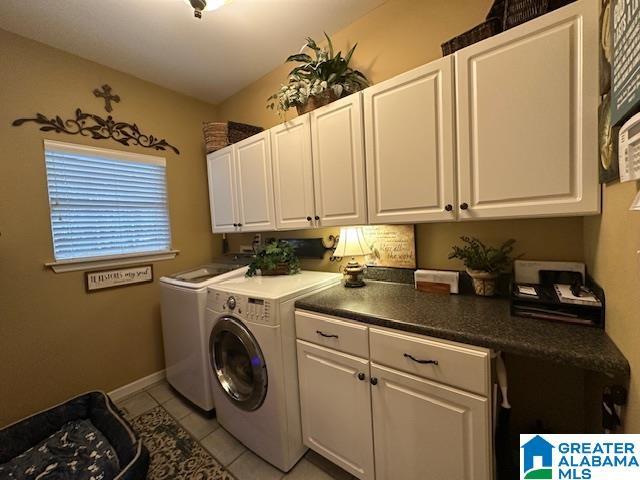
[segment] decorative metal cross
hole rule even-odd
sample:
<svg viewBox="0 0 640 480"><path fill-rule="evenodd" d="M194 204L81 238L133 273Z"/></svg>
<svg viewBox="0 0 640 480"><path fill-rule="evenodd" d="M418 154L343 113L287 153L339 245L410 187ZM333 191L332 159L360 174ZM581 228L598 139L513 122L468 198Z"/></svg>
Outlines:
<svg viewBox="0 0 640 480"><path fill-rule="evenodd" d="M111 95L112 89L107 83L102 86L102 90L98 89L94 89L93 93L96 97L100 97L104 98L105 104L105 110L108 112L112 112L113 108L111 104L112 101L118 103L121 101L119 95Z"/></svg>

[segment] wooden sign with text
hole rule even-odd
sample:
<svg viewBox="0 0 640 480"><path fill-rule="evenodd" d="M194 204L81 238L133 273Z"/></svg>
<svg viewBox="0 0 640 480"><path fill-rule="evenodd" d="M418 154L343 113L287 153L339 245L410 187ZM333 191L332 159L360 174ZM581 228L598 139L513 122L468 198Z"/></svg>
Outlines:
<svg viewBox="0 0 640 480"><path fill-rule="evenodd" d="M148 283L153 281L153 269L152 265L139 266L89 272L85 274L87 292L130 285L135 284Z"/></svg>
<svg viewBox="0 0 640 480"><path fill-rule="evenodd" d="M404 268L416 269L415 240L414 225L380 225L378 226L362 226L363 232L372 253L366 257L366 266Z"/></svg>

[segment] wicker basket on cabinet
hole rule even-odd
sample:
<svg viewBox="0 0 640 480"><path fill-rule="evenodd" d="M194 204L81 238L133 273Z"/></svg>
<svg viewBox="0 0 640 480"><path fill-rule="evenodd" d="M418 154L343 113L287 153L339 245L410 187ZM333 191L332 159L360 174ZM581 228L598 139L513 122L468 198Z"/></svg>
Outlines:
<svg viewBox="0 0 640 480"><path fill-rule="evenodd" d="M441 45L442 51L444 56L452 54L456 51L490 37L502 31L502 19L498 18L491 18L473 28L449 40Z"/></svg>
<svg viewBox="0 0 640 480"><path fill-rule="evenodd" d="M205 142L206 152L210 153L225 147L231 144L236 143L263 131L263 128L251 125L228 121L230 122L203 122L203 133Z"/></svg>
<svg viewBox="0 0 640 480"><path fill-rule="evenodd" d="M505 5L504 20L503 29L506 30L514 27L546 13L549 11L549 0L506 0Z"/></svg>

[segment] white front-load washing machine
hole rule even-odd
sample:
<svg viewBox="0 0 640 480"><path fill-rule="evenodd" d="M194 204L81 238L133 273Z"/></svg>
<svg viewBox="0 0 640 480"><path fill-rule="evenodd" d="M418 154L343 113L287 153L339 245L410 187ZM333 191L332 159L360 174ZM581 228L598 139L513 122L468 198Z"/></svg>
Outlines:
<svg viewBox="0 0 640 480"><path fill-rule="evenodd" d="M177 391L190 402L205 412L213 412L214 406L211 385L211 379L208 355L208 344L209 338L205 316L207 293L207 287L217 282L245 275L250 258L239 258L234 256L216 258L215 263L206 265L159 279L161 299L161 316L167 381Z"/></svg>
<svg viewBox="0 0 640 480"><path fill-rule="evenodd" d="M306 451L302 439L296 355L294 305L295 299L340 283L341 274L303 271L298 274L285 276L263 276L235 278L209 287L207 314L210 331L209 350L214 398L218 423L255 453L282 471L289 471Z"/></svg>

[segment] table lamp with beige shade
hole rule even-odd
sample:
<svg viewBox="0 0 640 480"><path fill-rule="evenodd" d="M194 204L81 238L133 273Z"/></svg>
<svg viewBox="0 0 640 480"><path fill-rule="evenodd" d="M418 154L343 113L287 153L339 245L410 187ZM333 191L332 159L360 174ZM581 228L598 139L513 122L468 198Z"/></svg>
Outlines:
<svg viewBox="0 0 640 480"><path fill-rule="evenodd" d="M336 257L351 257L347 265L344 270L344 286L351 288L364 286L364 265L359 264L355 259L356 256L363 256L371 253L371 249L366 241L361 227L341 227L338 244L333 255Z"/></svg>

